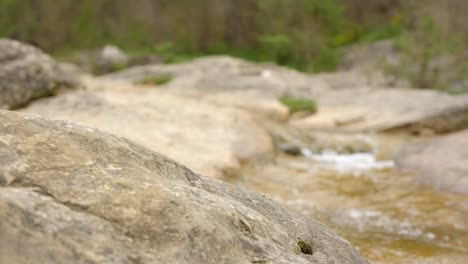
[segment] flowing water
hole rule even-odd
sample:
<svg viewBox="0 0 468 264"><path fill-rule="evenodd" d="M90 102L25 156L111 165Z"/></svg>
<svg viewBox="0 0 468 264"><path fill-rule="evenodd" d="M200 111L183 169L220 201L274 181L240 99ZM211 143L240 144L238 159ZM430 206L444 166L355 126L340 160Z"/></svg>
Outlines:
<svg viewBox="0 0 468 264"><path fill-rule="evenodd" d="M381 152L341 155L331 150L320 153L314 153L309 150L303 150L303 156L295 157L278 155L275 164L254 168L246 169L244 176L238 183L262 193L322 222L350 241L354 245L373 263L468 263L468 196L441 191L420 183L420 175L401 171L394 167L394 162L389 158L395 150L390 147L395 141L384 138L379 145Z"/></svg>

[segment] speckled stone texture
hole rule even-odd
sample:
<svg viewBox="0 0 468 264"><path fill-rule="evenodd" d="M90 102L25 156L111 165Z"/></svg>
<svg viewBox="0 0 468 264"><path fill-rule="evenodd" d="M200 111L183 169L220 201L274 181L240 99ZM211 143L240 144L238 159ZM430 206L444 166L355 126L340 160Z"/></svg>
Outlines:
<svg viewBox="0 0 468 264"><path fill-rule="evenodd" d="M300 214L293 212L263 196L217 180L199 175L174 161L122 138L107 133L97 129L64 121L51 121L41 117L0 110L0 219L0 263L172 263L368 263L353 246L321 224Z"/></svg>

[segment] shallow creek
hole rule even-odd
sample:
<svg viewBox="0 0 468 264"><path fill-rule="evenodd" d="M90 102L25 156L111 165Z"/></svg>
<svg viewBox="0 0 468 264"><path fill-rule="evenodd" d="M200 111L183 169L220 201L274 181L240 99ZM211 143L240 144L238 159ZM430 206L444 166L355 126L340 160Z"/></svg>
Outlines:
<svg viewBox="0 0 468 264"><path fill-rule="evenodd" d="M348 155L339 155L331 150L316 154L306 149L302 150L303 156L295 157L281 154L277 156L275 164L254 168L246 169L243 176L237 183L262 193L322 222L350 241L354 245L373 263L468 263L468 196L439 191L421 183L419 175L398 170L391 159L398 145L406 144L405 138L387 136L377 138L376 150L372 153Z"/></svg>

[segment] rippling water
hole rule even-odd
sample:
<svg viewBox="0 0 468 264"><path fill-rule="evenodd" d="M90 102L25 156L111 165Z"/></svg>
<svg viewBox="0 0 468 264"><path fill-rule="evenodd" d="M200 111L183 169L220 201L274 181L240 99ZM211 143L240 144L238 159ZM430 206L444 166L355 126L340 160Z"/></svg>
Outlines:
<svg viewBox="0 0 468 264"><path fill-rule="evenodd" d="M275 164L246 170L244 177L239 183L269 196L324 223L346 238L374 263L468 263L468 196L439 191L419 183L418 175L398 171L391 160L377 160L373 153L342 155L329 151L320 154L306 151L304 157L279 156Z"/></svg>

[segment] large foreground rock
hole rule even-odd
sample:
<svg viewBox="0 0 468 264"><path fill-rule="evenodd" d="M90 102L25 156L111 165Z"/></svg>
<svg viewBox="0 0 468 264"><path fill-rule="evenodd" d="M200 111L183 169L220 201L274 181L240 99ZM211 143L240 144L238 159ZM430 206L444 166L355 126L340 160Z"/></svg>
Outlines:
<svg viewBox="0 0 468 264"><path fill-rule="evenodd" d="M405 155L399 159L398 164L403 168L417 171L424 176L425 181L436 186L436 187L450 190L456 192L468 194L468 129L460 132L439 138L428 144L421 147L413 153Z"/></svg>
<svg viewBox="0 0 468 264"><path fill-rule="evenodd" d="M350 244L320 224L301 215L292 212L272 201L261 196L211 178L206 178L167 158L122 138L111 135L96 129L64 121L51 121L35 116L29 116L7 111L0 111L0 237L0 263L233 263L367 263Z"/></svg>
<svg viewBox="0 0 468 264"><path fill-rule="evenodd" d="M59 89L77 86L78 82L76 78L46 54L37 48L14 40L6 39L0 39L0 109L14 109L25 105L34 99L53 94Z"/></svg>
<svg viewBox="0 0 468 264"><path fill-rule="evenodd" d="M278 98L286 94L290 94L299 97L312 99L318 102L319 111L316 115L291 121L293 125L300 128L342 131L380 131L401 128L408 128L417 130L430 129L441 132L457 129L463 125L464 116L468 111L468 96L453 96L434 91L398 88L379 87L373 86L364 75L353 72L341 72L329 74L308 75L289 69L272 65L251 63L238 59L222 56L196 59L190 62L173 65L153 65L136 67L106 76L103 78L133 81L138 81L152 76L171 75L175 79L165 86L175 89L207 91L213 93L246 94L255 94L257 98Z"/></svg>
<svg viewBox="0 0 468 264"><path fill-rule="evenodd" d="M255 120L251 115L244 111L192 97L186 97L167 91L124 85L113 83L97 82L93 90L89 82L89 91L76 91L37 101L20 111L83 123L123 136L181 162L199 173L220 178L225 177L234 177L243 165L252 161L268 161L273 155L273 143L271 138L265 130Z"/></svg>

